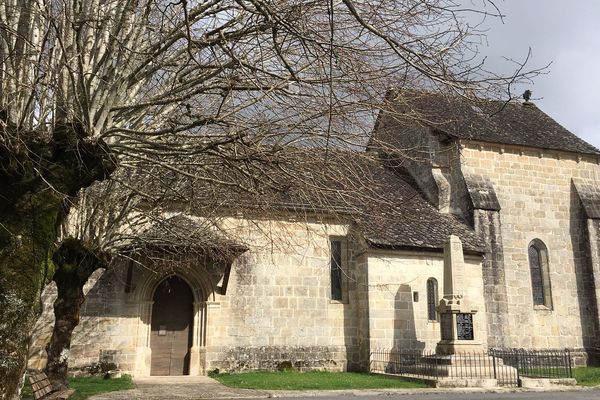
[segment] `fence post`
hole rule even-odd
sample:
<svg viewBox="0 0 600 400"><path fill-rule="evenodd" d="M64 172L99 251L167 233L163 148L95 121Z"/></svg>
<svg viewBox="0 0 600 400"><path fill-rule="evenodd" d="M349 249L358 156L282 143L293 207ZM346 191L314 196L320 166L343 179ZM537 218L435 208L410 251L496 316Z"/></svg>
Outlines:
<svg viewBox="0 0 600 400"><path fill-rule="evenodd" d="M568 370L569 378L573 378L572 371L572 362L570 352L570 351L567 347L566 351L568 363Z"/></svg>
<svg viewBox="0 0 600 400"><path fill-rule="evenodd" d="M496 357L494 352L492 352L493 371L494 380L495 379L499 379L497 378L496 361Z"/></svg>
<svg viewBox="0 0 600 400"><path fill-rule="evenodd" d="M521 357L520 350L518 349L516 349L516 361L517 369L516 367L517 375L517 385L518 387L522 387L522 382L520 376L521 361Z"/></svg>

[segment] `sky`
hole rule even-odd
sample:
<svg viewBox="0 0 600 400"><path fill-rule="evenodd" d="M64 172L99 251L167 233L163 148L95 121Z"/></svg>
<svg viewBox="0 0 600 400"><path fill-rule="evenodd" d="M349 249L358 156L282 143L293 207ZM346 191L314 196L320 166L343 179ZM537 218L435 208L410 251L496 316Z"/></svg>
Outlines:
<svg viewBox="0 0 600 400"><path fill-rule="evenodd" d="M487 19L485 25L489 27L487 34L487 41L481 48L481 52L487 56L487 69L499 70L506 69L507 64L502 57L524 60L531 46L530 68L542 67L551 62L547 74L534 79L533 83L518 87L519 94L528 89L533 91L533 99L537 106L569 130L600 149L600 0L496 0L495 3L505 16L504 21Z"/></svg>

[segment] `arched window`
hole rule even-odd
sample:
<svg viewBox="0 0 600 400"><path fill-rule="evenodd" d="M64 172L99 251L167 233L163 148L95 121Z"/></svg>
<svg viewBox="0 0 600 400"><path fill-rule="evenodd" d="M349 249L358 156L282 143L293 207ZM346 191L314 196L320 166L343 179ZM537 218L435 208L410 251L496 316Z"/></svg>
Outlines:
<svg viewBox="0 0 600 400"><path fill-rule="evenodd" d="M438 303L438 284L436 278L429 278L427 281L427 310L428 320L433 321L438 321L438 314L436 310L436 307Z"/></svg>
<svg viewBox="0 0 600 400"><path fill-rule="evenodd" d="M552 308L551 290L550 281L548 261L548 253L547 248L543 242L538 239L534 239L529 245L528 252L531 280L533 304L535 306L543 306L548 308Z"/></svg>

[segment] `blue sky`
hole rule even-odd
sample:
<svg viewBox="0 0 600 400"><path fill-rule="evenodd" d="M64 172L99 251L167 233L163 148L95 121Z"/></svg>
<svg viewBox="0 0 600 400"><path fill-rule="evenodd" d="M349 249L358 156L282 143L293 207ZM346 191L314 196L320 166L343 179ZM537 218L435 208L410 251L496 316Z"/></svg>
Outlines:
<svg viewBox="0 0 600 400"><path fill-rule="evenodd" d="M529 63L532 68L543 66L551 62L548 74L535 78L534 83L519 87L518 94L526 88L531 89L536 103L541 109L578 136L600 149L600 0L506 0L495 2L505 16L503 23L498 20L487 20L485 24L489 29L487 36L487 44L482 45L481 52L488 57L488 68L495 70L507 68L502 56L521 60L525 58L530 46L533 52Z"/></svg>

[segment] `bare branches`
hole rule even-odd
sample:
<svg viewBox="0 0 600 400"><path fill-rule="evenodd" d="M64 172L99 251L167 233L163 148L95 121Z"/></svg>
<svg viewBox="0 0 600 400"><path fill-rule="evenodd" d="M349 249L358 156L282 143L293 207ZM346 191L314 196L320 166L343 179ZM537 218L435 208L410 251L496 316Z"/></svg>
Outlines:
<svg viewBox="0 0 600 400"><path fill-rule="evenodd" d="M481 70L467 65L470 36L476 35L462 19L462 13L500 14L473 8L462 8L450 1L343 0L339 2L228 0L166 2L113 0L104 1L88 0L72 3L55 0L45 1L6 1L0 16L1 31L0 52L2 56L0 109L6 110L12 123L26 130L47 129L64 119L84 123L89 136L108 137L118 132L134 135L147 130L157 135L186 130L202 125L224 109L228 112L217 117L228 126L248 124L255 112L277 114L298 108L298 99L309 91L314 101L324 107L341 102L377 105L392 80L405 79L415 83L428 81L460 92L472 90L490 83L509 82L498 77L477 75ZM259 109L250 111L242 102L262 92ZM288 90L293 83L304 90L295 93ZM322 134L331 135L331 128L321 126Z"/></svg>
<svg viewBox="0 0 600 400"><path fill-rule="evenodd" d="M483 0L469 8L451 0L343 0L319 1L293 0L180 0L84 0L69 2L62 0L7 0L0 7L0 81L1 141L8 151L30 146L26 134L51 144L52 151L38 157L48 165L36 169L40 181L59 187L47 176L57 152L68 140L99 144L118 161L124 172L116 174L114 184L138 200L126 199L122 202L129 208L138 202L160 201L152 191L126 176L152 166L154 177L173 174L187 180L253 193L260 192L258 181L274 190L287 184L271 174L293 175L293 171L278 162L289 155L286 146L325 147L325 160L330 148L363 148L374 125L377 109L385 107L384 94L391 88L435 88L468 97L483 93L510 92L510 86L541 71L527 72L520 63L513 75L504 77L485 71L483 63L476 63L477 50L474 39L483 34L467 22L465 15L502 16L494 3ZM79 127L76 135L66 139L55 136L58 129L66 125ZM317 185L305 177L301 178L309 187ZM181 198L191 195L182 191Z"/></svg>

